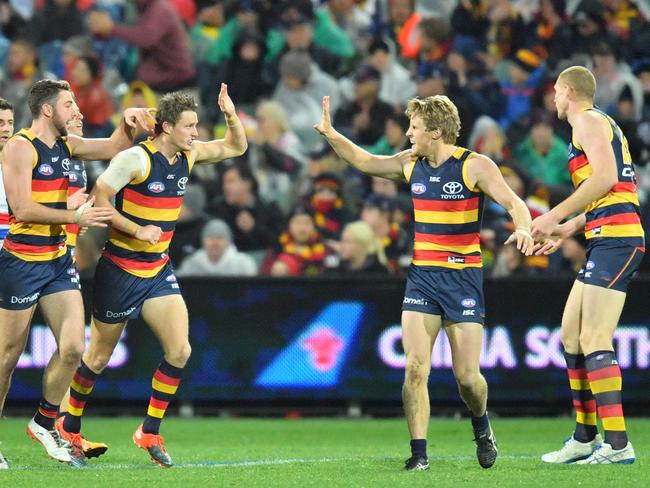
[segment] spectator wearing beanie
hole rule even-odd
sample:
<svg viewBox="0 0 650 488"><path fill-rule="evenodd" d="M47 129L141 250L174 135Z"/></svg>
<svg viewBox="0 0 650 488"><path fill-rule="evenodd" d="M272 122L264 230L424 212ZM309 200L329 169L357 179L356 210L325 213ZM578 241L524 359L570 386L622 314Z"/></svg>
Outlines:
<svg viewBox="0 0 650 488"><path fill-rule="evenodd" d="M192 254L184 260L178 271L178 276L254 276L257 272L257 267L254 259L247 255L238 251L232 241L232 233L225 221L218 219L213 219L206 224L202 232L202 248Z"/></svg>
<svg viewBox="0 0 650 488"><path fill-rule="evenodd" d="M531 102L537 88L541 84L545 69L540 57L532 51L527 49L518 49L510 61L511 61L507 80L501 83L501 91L504 98L504 112L499 121L500 125L507 130L511 124L521 117L527 115L531 110Z"/></svg>

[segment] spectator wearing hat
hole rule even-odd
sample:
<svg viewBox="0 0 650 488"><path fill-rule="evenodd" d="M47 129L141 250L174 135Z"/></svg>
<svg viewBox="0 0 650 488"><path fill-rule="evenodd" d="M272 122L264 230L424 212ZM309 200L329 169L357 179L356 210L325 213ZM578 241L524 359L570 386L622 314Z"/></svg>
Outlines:
<svg viewBox="0 0 650 488"><path fill-rule="evenodd" d="M275 249L269 251L261 267L261 274L269 274L273 276L314 276L322 273L326 250L325 243L316 228L310 210L302 206L298 206L293 210L286 229L281 234Z"/></svg>
<svg viewBox="0 0 650 488"><path fill-rule="evenodd" d="M553 132L552 115L542 111L537 111L533 117L531 132L515 149L515 157L528 171L532 177L548 185L562 185L570 189L571 183L569 174L566 170L566 143Z"/></svg>
<svg viewBox="0 0 650 488"><path fill-rule="evenodd" d="M597 0L582 0L573 14L572 19L572 34L568 46L570 46L570 52L566 53L566 58L571 54L591 54L591 49L594 44L604 39L611 38L607 31L603 8L601 3Z"/></svg>
<svg viewBox="0 0 650 488"><path fill-rule="evenodd" d="M201 233L202 247L184 259L177 273L179 277L235 276L253 276L257 274L257 266L253 258L238 251L232 240L232 233L227 223L219 219L213 219L206 224Z"/></svg>
<svg viewBox="0 0 650 488"><path fill-rule="evenodd" d="M409 71L396 61L387 42L381 39L377 39L372 42L368 48L368 63L380 73L380 84L379 99L384 102L392 106L404 107L409 99L413 98L416 93L416 86L412 79Z"/></svg>
<svg viewBox="0 0 650 488"><path fill-rule="evenodd" d="M339 100L337 83L333 78L319 69L314 63L308 52L301 50L293 50L283 54L279 65L280 79L272 98L279 103L290 116L288 123L308 148L315 139L313 127L314 121L320 117L323 95L330 95L333 105L333 110L337 109Z"/></svg>
<svg viewBox="0 0 650 488"><path fill-rule="evenodd" d="M224 220L232 230L234 243L238 250L245 252L257 251L261 252L273 246L284 225L284 218L276 204L262 200L258 193L258 184L252 172L248 166L241 164L233 164L225 169L222 175L222 183L221 194L207 206L207 214Z"/></svg>
<svg viewBox="0 0 650 488"><path fill-rule="evenodd" d="M388 267L393 273L397 273L401 267L400 263L410 264L411 251L409 237L408 233L396 222L393 221L393 215L396 208L396 200L380 194L372 194L367 197L361 212L361 220L367 223L372 229L381 244L386 257Z"/></svg>
<svg viewBox="0 0 650 488"><path fill-rule="evenodd" d="M313 179L312 188L312 192L305 205L313 216L316 228L325 240L338 240L340 236L343 226L348 222L352 220L351 212L347 206L343 196L341 177L334 173L330 172L324 172L319 174Z"/></svg>
<svg viewBox="0 0 650 488"><path fill-rule="evenodd" d="M596 94L593 102L608 113L613 115L616 111L616 107L622 93L627 87L630 91L634 106L634 118L638 120L640 118L643 106L643 92L640 82L634 75L629 65L623 61L619 59L619 54L614 45L607 41L602 40L592 45L592 57L594 66L592 71L596 80Z"/></svg>
<svg viewBox="0 0 650 488"><path fill-rule="evenodd" d="M570 43L571 31L567 21L566 8L566 0L541 0L539 4L539 9L536 13L532 22L529 34L530 38L527 43L535 53L545 60L549 69L554 69L560 59L566 57L566 50Z"/></svg>
<svg viewBox="0 0 650 488"><path fill-rule="evenodd" d="M355 99L337 109L333 122L342 129L340 130L360 145L373 145L383 136L386 118L393 112L393 108L387 103L380 100L379 95L381 75L373 66L366 64L359 67L354 76L355 88L354 86Z"/></svg>
<svg viewBox="0 0 650 488"><path fill-rule="evenodd" d="M114 111L110 96L102 83L101 69L99 60L93 56L82 56L75 61L70 74L70 86L74 94L80 111L84 117L84 137L95 138L109 137L113 130L113 125L111 121Z"/></svg>
<svg viewBox="0 0 650 488"><path fill-rule="evenodd" d="M201 232L208 219L205 209L206 201L207 200L205 190L199 184L187 184L185 194L176 226L173 240L171 241L168 253L173 266L178 268L185 258L196 251L201 247Z"/></svg>
<svg viewBox="0 0 650 488"><path fill-rule="evenodd" d="M531 102L537 88L542 81L545 69L541 59L537 54L530 50L526 49L518 49L511 60L508 72L508 79L501 83L501 92L504 99L503 106L503 112L499 120L502 127L507 130L512 123L521 117L527 115L531 110Z"/></svg>

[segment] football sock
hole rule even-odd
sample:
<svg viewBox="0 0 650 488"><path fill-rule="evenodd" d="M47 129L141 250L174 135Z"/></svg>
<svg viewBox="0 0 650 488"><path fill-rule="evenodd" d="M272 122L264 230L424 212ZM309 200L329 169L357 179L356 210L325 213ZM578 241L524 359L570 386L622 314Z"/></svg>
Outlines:
<svg viewBox="0 0 650 488"><path fill-rule="evenodd" d="M37 412L34 418L35 422L42 427L50 431L54 429L54 424L58 413L59 405L55 405L50 403L45 400L45 398L41 398Z"/></svg>
<svg viewBox="0 0 650 488"><path fill-rule="evenodd" d="M153 391L150 400L146 417L143 424L143 433L158 434L161 421L171 400L172 400L180 384L183 368L175 367L163 360L154 374L152 381L152 385Z"/></svg>
<svg viewBox="0 0 650 488"><path fill-rule="evenodd" d="M585 443L592 441L595 437L597 433L596 401L590 387L587 371L585 367L585 356L581 354L576 355L565 352L564 355L566 362L573 404L576 411L576 424L574 432L574 440Z"/></svg>
<svg viewBox="0 0 650 488"><path fill-rule="evenodd" d="M410 443L412 456L415 456L427 458L427 439L414 439L410 441Z"/></svg>
<svg viewBox="0 0 650 488"><path fill-rule="evenodd" d="M70 397L67 412L64 419L63 427L67 432L74 433L79 433L81 428L81 417L83 414L86 403L94 387L98 374L92 371L82 360L74 376L70 386Z"/></svg>

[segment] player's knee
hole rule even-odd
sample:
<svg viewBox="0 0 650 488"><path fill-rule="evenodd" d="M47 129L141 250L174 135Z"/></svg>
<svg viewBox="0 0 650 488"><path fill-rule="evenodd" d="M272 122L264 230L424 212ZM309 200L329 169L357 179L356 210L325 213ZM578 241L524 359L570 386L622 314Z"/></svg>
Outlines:
<svg viewBox="0 0 650 488"><path fill-rule="evenodd" d="M408 358L405 370L405 386L410 387L416 387L427 383L430 367L427 363L417 358Z"/></svg>
<svg viewBox="0 0 650 488"><path fill-rule="evenodd" d="M168 354L168 361L176 365L180 365L184 366L190 358L191 354L191 347L188 341L184 343L179 345L171 350Z"/></svg>
<svg viewBox="0 0 650 488"><path fill-rule="evenodd" d="M573 328L565 327L564 323L560 331L560 338L565 350L569 351L573 351L577 350L577 346L580 344L581 340L580 336L576 332L577 328Z"/></svg>
<svg viewBox="0 0 650 488"><path fill-rule="evenodd" d="M69 366L75 366L75 367L79 365L83 354L84 348L84 343L75 344L77 343L72 343L70 344L62 345L59 349L59 355L63 363Z"/></svg>
<svg viewBox="0 0 650 488"><path fill-rule="evenodd" d="M464 388L472 388L479 381L480 375L479 371L471 370L465 370L454 373L455 377L457 383L459 387Z"/></svg>
<svg viewBox="0 0 650 488"><path fill-rule="evenodd" d="M0 352L0 374L8 375L14 370L19 360L22 350L21 345L15 344L7 344Z"/></svg>
<svg viewBox="0 0 650 488"><path fill-rule="evenodd" d="M84 361L86 364L92 371L100 373L106 368L109 362L111 357L111 353L109 352L101 353L103 352L95 352L95 353L84 358Z"/></svg>
<svg viewBox="0 0 650 488"><path fill-rule="evenodd" d="M597 350L605 350L611 348L612 344L612 338L607 335L591 330L593 331L583 331L580 335L580 347L585 355Z"/></svg>

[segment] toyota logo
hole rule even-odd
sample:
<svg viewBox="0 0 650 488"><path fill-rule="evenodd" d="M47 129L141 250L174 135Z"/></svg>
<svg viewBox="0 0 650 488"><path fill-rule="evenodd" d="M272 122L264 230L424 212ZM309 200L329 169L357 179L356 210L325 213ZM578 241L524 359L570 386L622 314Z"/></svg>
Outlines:
<svg viewBox="0 0 650 488"><path fill-rule="evenodd" d="M186 185L188 181L188 177L183 177L178 180L177 185L180 190L184 190L186 189Z"/></svg>
<svg viewBox="0 0 650 488"><path fill-rule="evenodd" d="M66 159L63 159L61 164L63 168L65 171L69 171L70 167L70 161L68 158L64 158Z"/></svg>
<svg viewBox="0 0 650 488"><path fill-rule="evenodd" d="M460 183L453 181L451 182L445 183L442 188L445 193L450 194L457 194L461 192L463 188L463 187Z"/></svg>

